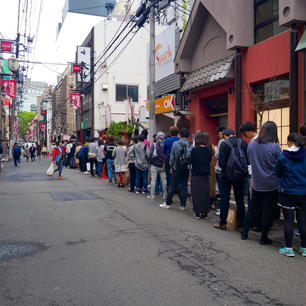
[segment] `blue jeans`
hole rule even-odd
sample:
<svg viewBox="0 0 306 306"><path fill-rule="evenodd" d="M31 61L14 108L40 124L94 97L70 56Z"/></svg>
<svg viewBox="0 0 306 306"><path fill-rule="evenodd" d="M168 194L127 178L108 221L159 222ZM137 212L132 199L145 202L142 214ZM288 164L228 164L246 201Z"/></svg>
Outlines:
<svg viewBox="0 0 306 306"><path fill-rule="evenodd" d="M107 173L109 180L109 182L112 182L112 174L114 177L114 181L116 181L114 172L112 168L113 164L114 164L114 160L110 159L107 159L106 161Z"/></svg>
<svg viewBox="0 0 306 306"><path fill-rule="evenodd" d="M103 162L101 162L97 161L97 171L96 169L98 177L101 177L102 176Z"/></svg>
<svg viewBox="0 0 306 306"><path fill-rule="evenodd" d="M244 179L243 179L239 182L233 183L229 182L225 177L221 177L221 197L222 201L220 213L220 225L226 224L228 222L226 222L228 214L228 210L230 205L230 201L231 187L233 185L234 192L237 209L238 226L243 226L244 221L245 217L244 194Z"/></svg>
<svg viewBox="0 0 306 306"><path fill-rule="evenodd" d="M163 190L163 186L161 182L160 174L158 173L156 180L155 190L155 194L160 194L158 193L162 194L164 193ZM152 186L152 183L151 184Z"/></svg>
<svg viewBox="0 0 306 306"><path fill-rule="evenodd" d="M141 170L136 167L136 189L139 193L141 191L140 184L141 180L143 183L143 191L146 192L147 192L147 187L148 169L146 170Z"/></svg>

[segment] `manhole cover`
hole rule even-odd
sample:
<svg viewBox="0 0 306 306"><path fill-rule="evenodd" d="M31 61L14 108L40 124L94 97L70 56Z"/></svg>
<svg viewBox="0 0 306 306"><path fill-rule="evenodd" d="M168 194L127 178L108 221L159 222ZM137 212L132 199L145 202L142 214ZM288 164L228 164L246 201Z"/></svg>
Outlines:
<svg viewBox="0 0 306 306"><path fill-rule="evenodd" d="M32 255L40 251L42 251L46 249L47 248L43 244L30 242L0 242L0 260L6 259L17 258Z"/></svg>
<svg viewBox="0 0 306 306"><path fill-rule="evenodd" d="M52 192L50 193L54 201L71 201L86 200L90 200L101 199L100 197L93 193L89 191L82 191L78 192L72 191L60 191L56 192Z"/></svg>

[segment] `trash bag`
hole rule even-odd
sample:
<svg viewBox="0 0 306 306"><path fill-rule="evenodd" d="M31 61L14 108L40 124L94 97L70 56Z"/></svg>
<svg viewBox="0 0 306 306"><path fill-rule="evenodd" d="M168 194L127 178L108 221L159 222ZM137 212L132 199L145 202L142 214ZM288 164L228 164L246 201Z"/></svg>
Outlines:
<svg viewBox="0 0 306 306"><path fill-rule="evenodd" d="M54 163L52 162L49 167L47 171L47 174L48 176L52 176L54 172Z"/></svg>

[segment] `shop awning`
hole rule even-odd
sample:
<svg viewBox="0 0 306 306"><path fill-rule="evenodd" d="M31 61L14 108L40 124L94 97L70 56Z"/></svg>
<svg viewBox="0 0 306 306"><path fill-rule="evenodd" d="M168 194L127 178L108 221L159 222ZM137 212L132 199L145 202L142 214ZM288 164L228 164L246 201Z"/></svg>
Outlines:
<svg viewBox="0 0 306 306"><path fill-rule="evenodd" d="M303 50L301 49L306 49L306 30L305 30L295 50L296 51Z"/></svg>
<svg viewBox="0 0 306 306"><path fill-rule="evenodd" d="M197 70L191 73L187 78L181 90L182 92L187 91L210 84L223 79L232 79L233 77L232 68L235 55L230 56L222 59Z"/></svg>

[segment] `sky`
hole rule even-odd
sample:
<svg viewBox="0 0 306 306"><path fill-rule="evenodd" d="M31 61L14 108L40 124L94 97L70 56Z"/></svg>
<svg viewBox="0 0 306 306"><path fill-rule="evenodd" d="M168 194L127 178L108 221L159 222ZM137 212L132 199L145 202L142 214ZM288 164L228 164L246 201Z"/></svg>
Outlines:
<svg viewBox="0 0 306 306"><path fill-rule="evenodd" d="M34 47L28 56L30 61L53 62L62 62L55 55L56 28L58 23L61 22L62 10L65 0L20 0L21 5L20 24L20 33L32 36L34 36L34 42L29 46L36 47L34 51ZM18 5L18 0L0 0L2 11L0 22L0 37L2 38L15 40L17 33ZM59 69L51 65L44 65L35 64L28 74L33 81L44 81L55 86L57 73L51 70ZM26 7L26 3L28 3L28 19L25 18ZM23 42L23 37L21 37L21 42ZM21 53L21 57L26 53ZM64 65L62 69L64 71Z"/></svg>

